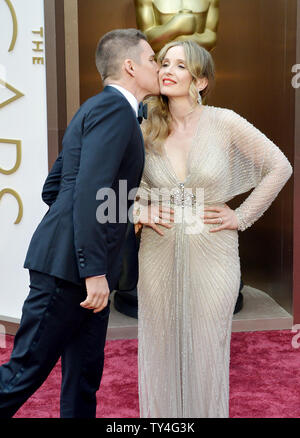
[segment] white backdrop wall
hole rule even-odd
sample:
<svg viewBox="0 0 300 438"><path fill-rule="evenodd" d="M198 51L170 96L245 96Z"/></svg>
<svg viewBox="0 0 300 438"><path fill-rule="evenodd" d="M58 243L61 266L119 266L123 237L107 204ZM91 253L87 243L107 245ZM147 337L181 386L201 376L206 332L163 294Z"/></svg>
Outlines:
<svg viewBox="0 0 300 438"><path fill-rule="evenodd" d="M23 303L29 291L29 279L28 270L24 269L23 265L29 243L33 232L48 208L41 200L42 187L48 171L46 95L44 17L43 0L0 0L0 7L0 197L0 317L20 318ZM16 143L21 148L20 166L14 170L18 153ZM17 199L23 208L23 213L19 206ZM19 214L19 223L15 222Z"/></svg>

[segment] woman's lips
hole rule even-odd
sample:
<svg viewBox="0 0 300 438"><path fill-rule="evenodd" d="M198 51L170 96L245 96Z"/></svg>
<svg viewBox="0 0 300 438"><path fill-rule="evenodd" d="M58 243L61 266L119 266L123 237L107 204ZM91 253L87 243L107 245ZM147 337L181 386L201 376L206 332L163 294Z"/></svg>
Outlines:
<svg viewBox="0 0 300 438"><path fill-rule="evenodd" d="M171 79L165 78L162 80L164 86L165 85L173 85L177 83Z"/></svg>

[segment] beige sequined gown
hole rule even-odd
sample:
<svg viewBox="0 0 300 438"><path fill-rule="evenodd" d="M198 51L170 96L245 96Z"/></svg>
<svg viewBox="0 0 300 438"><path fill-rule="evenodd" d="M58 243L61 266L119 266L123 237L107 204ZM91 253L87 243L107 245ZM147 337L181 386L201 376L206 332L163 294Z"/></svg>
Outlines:
<svg viewBox="0 0 300 438"><path fill-rule="evenodd" d="M194 222L187 222L184 212L181 219L170 230L162 226L163 238L147 226L142 228L139 254L138 311L138 359L140 416L156 418L209 417L229 417L229 370L231 327L233 313L240 285L240 269L238 231L228 229L213 233L208 232L216 224L204 224L197 215ZM181 187L169 159L165 157L147 153L144 172L138 195L142 198L154 188L166 188L174 191L173 206L177 215L184 211L188 219L198 205L223 205L238 194L254 189L236 211L240 232L255 222L271 204L292 173L292 166L279 148L252 124L232 110L210 106L204 106L198 122L197 132L192 143L187 164L188 175ZM198 188L203 189L203 195L191 201L191 195Z"/></svg>

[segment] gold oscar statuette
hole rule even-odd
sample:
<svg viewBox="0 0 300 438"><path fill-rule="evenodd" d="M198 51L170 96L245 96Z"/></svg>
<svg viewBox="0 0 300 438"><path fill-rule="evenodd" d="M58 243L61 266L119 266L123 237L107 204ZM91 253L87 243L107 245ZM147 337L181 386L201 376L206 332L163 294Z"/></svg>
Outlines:
<svg viewBox="0 0 300 438"><path fill-rule="evenodd" d="M182 41L188 39L192 40L210 51L216 46L219 17L219 0L135 0L135 4L137 27L146 34L150 45L156 53L166 44L171 41Z"/></svg>

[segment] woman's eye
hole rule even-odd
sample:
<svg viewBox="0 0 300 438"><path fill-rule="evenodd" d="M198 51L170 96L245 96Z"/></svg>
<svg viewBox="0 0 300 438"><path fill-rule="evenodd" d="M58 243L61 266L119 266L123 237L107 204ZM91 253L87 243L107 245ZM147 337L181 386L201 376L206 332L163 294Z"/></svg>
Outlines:
<svg viewBox="0 0 300 438"><path fill-rule="evenodd" d="M183 65L179 65L180 68L185 68L185 66Z"/></svg>

